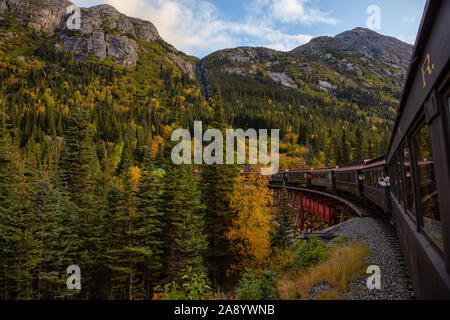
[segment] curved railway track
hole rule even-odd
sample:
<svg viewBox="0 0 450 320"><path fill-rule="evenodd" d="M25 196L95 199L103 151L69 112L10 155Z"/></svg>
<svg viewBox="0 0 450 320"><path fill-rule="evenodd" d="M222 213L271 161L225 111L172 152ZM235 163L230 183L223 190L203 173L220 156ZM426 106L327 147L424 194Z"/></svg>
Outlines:
<svg viewBox="0 0 450 320"><path fill-rule="evenodd" d="M332 199L343 204L348 210L352 210L354 214L348 214L347 217L355 217L361 219L371 218L378 227L377 230L382 230L382 236L389 245L391 251L390 255L395 257L398 270L401 279L406 281L406 285L409 299L415 299L416 295L410 278L407 265L397 232L390 216L387 215L378 208L365 202L361 199L356 199L344 193L333 193L329 191L289 186L285 186L286 190L293 192L298 192L302 194L315 194ZM324 230L318 231L323 235L338 233L342 227L348 220ZM284 186L276 185L270 185L271 188L280 190ZM367 243L371 248L378 248L374 243ZM376 252L371 255L384 255L386 252ZM293 210L296 210L295 205L291 203L290 206ZM395 279L388 279L391 280L395 282Z"/></svg>

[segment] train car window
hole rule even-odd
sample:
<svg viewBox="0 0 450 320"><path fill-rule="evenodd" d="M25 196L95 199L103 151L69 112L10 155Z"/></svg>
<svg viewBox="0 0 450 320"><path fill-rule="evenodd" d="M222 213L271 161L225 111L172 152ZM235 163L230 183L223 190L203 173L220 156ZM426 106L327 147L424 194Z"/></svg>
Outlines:
<svg viewBox="0 0 450 320"><path fill-rule="evenodd" d="M432 143L430 131L428 125L423 125L419 132L413 137L415 148L417 163L417 168L420 191L420 202L422 217L422 226L424 230L434 241L443 250L443 239L441 221L439 209L439 202L434 167L434 156L432 147Z"/></svg>
<svg viewBox="0 0 450 320"><path fill-rule="evenodd" d="M409 148L405 147L404 149L403 156L403 162L404 178L405 184L404 182L405 190L405 203L407 208L411 213L415 213L414 206L414 196L412 180L412 168L411 159L409 151Z"/></svg>
<svg viewBox="0 0 450 320"><path fill-rule="evenodd" d="M394 194L397 193L396 189L397 191L396 181L394 173L392 169L393 167L393 163L390 163L389 168L390 176L394 178L392 180L391 178L390 184L391 182L391 187Z"/></svg>
<svg viewBox="0 0 450 320"><path fill-rule="evenodd" d="M395 157L395 164L394 168L395 172L395 176L397 187L397 191L396 196L400 203L404 203L403 192L403 183L402 166L401 164L399 155L397 154Z"/></svg>

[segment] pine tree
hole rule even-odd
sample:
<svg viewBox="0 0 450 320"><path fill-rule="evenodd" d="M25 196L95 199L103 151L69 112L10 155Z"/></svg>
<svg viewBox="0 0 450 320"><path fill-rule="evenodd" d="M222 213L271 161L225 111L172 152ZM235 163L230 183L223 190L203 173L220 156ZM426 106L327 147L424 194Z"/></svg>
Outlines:
<svg viewBox="0 0 450 320"><path fill-rule="evenodd" d="M144 212L136 209L136 201L131 181L131 176L128 174L123 177L123 190L113 186L108 192L107 216L112 220L112 229L106 245L106 258L107 264L112 272L112 295L121 299L127 299L129 300L147 298L145 284L143 281L144 269L151 259L152 253L151 243L148 240L149 236L147 233L151 227L148 222Z"/></svg>
<svg viewBox="0 0 450 320"><path fill-rule="evenodd" d="M153 171L155 170L151 158L151 151L149 147L145 154L143 172L141 179L139 180L138 191L136 195L136 202L137 212L139 216L139 228L135 231L139 236L143 238L143 243L146 247L151 249L151 254L144 262L142 266L144 288L146 296L152 298L153 289L161 278L163 271L164 248L162 240L164 236L165 224L160 195L162 188L162 184L159 176Z"/></svg>
<svg viewBox="0 0 450 320"><path fill-rule="evenodd" d="M372 136L369 136L368 140L367 141L367 155L369 159L374 159L376 156L376 147Z"/></svg>
<svg viewBox="0 0 450 320"><path fill-rule="evenodd" d="M95 179L98 168L98 161L93 146L92 135L92 131L89 124L87 111L80 108L76 108L71 115L65 137L66 145L62 155L61 166L61 181L65 190L69 195L72 202L76 205L79 217L76 231L79 241L79 257L75 264L79 265L83 273L84 285L82 289L83 293L86 298L100 298L99 288L96 283L102 275L101 273L103 269L99 264L102 251L101 244L101 212L95 209L101 206L95 194Z"/></svg>
<svg viewBox="0 0 450 320"><path fill-rule="evenodd" d="M348 164L350 161L351 152L351 148L350 144L348 140L347 131L345 130L343 130L341 138L341 142L342 148L341 150L342 154L340 164Z"/></svg>
<svg viewBox="0 0 450 320"><path fill-rule="evenodd" d="M206 206L205 225L209 243L208 254L208 266L214 286L226 281L225 273L229 268L232 261L232 253L229 249L229 244L225 234L231 226L233 215L230 206L230 195L233 191L236 175L236 171L233 166L225 165L205 165L202 169L202 190L203 202ZM220 92L220 90L217 95L216 100L213 104L214 110L214 116L213 127L220 130L225 133L226 126L223 114L223 109Z"/></svg>
<svg viewBox="0 0 450 320"><path fill-rule="evenodd" d="M67 276L65 272L66 268L71 265L78 249L75 228L76 220L76 212L70 203L68 197L54 187L47 178L42 178L34 184L30 197L26 204L27 212L25 219L26 230L30 234L29 239L30 245L20 266L27 270L27 288L20 290L19 298L24 299L30 298L40 300L71 297L75 293L67 289L65 282Z"/></svg>
<svg viewBox="0 0 450 320"><path fill-rule="evenodd" d="M288 203L288 194L287 189L285 183L283 183L282 194L281 199L279 205L279 209L278 222L276 234L273 242L277 246L284 248L289 244L289 236L291 232L291 225L292 223L290 213L290 209Z"/></svg>
<svg viewBox="0 0 450 320"><path fill-rule="evenodd" d="M194 176L192 167L187 165L171 165L166 170L166 175L164 180L163 207L163 213L167 220L165 231L165 261L166 279L173 280L180 279L186 267L190 267L194 272L201 273L206 272L204 258L207 248L207 240L204 231L204 206L201 201L201 195L196 177Z"/></svg>
<svg viewBox="0 0 450 320"><path fill-rule="evenodd" d="M129 141L127 139L124 144L124 148L122 152L121 160L117 168L116 174L119 175L123 174L127 174L129 168L131 168L134 164L134 160L133 158L131 146Z"/></svg>
<svg viewBox="0 0 450 320"><path fill-rule="evenodd" d="M9 293L14 287L11 267L12 267L15 254L17 229L15 221L14 212L15 200L14 202L15 191L13 187L12 164L12 149L10 133L7 128L6 114L1 113L0 108L0 240L1 282L1 290L0 294L4 300L11 298Z"/></svg>
<svg viewBox="0 0 450 320"><path fill-rule="evenodd" d="M87 196L92 193L94 181L94 174L96 167L96 159L93 147L92 133L89 125L87 112L77 107L70 118L65 138L66 146L62 156L61 167L61 180L67 189L73 201L82 208L89 207L91 197Z"/></svg>
<svg viewBox="0 0 450 320"><path fill-rule="evenodd" d="M104 243L103 245L104 249L103 260L108 269L107 274L109 280L107 289L108 291L108 299L126 299L126 293L125 291L127 274L120 265L118 250L126 245L126 240L124 236L126 232L125 219L123 216L124 204L124 195L120 187L112 185L107 192L106 197L107 201L104 218L108 222L104 224Z"/></svg>
<svg viewBox="0 0 450 320"><path fill-rule="evenodd" d="M362 161L364 160L363 151L363 147L364 143L363 136L361 129L359 127L356 129L355 136L355 141L354 160L357 162Z"/></svg>

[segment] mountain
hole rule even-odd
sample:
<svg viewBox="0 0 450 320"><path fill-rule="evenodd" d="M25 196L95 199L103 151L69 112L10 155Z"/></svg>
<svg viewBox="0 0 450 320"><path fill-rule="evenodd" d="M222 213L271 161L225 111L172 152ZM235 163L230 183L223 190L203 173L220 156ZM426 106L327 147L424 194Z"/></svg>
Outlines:
<svg viewBox="0 0 450 320"><path fill-rule="evenodd" d="M210 112L199 87L193 58L187 56L163 40L152 23L138 19L125 16L109 5L103 5L81 9L81 30L66 29L67 9L73 3L63 0L0 0L0 110L7 114L15 131L15 142L22 147L45 141L62 141L72 110L78 106L89 110L95 141L101 145L105 142L111 148L116 148L116 160L126 142L132 143L134 152L152 143L160 144L170 136L170 126L175 122L179 109L183 109L183 126L197 119L208 119Z"/></svg>
<svg viewBox="0 0 450 320"><path fill-rule="evenodd" d="M329 37L319 37L312 39L309 43L293 49L290 53L297 56L306 55L312 55L325 56L334 52L344 52L361 56L381 63L390 64L401 69L403 73L407 71L412 53L413 46L403 42L395 38L382 35L375 32L369 29L361 28L357 28L341 33L333 38Z"/></svg>
<svg viewBox="0 0 450 320"><path fill-rule="evenodd" d="M26 26L37 32L43 32L56 38L66 50L74 54L75 61L85 61L91 53L102 60L110 58L121 66L130 67L135 67L141 55L145 54L142 43L161 42L169 49L168 60L194 78L194 66L187 57L163 41L154 25L150 22L125 16L109 5L100 5L89 8L81 8L81 30L74 32L65 28L67 17L67 8L73 4L66 0L42 0L38 1L16 0L0 0L0 15L7 10L11 12L15 18Z"/></svg>
<svg viewBox="0 0 450 320"><path fill-rule="evenodd" d="M258 70L266 72L269 77L287 87L296 88L302 85L295 79L296 75L307 74L321 75L315 71L315 67L329 69L339 80L354 85L355 76L359 75L365 86L370 87L369 83L364 80L371 71L380 77L387 77L401 91L402 83L407 71L413 48L412 46L392 37L384 36L368 29L358 28L340 34L335 37L318 37L313 39L308 43L298 47L289 52L279 52L270 49L245 47L223 50L214 53L203 59L200 69L200 75L204 80L207 76L208 66L221 60L221 70L227 73L245 75L243 74L255 75ZM327 85L324 79L321 84L318 80L316 84L323 89L330 89L334 86Z"/></svg>
<svg viewBox="0 0 450 320"><path fill-rule="evenodd" d="M401 92L412 47L396 39L360 28L345 32L335 37L320 37L289 52L282 52L266 48L242 47L217 51L200 60L186 55L163 40L151 22L126 16L107 4L81 9L81 30L75 31L66 29L67 9L72 3L65 0L0 0L0 71L2 102L18 131L17 138L23 147L31 141L39 142L46 137L62 137L72 108L79 104L89 106L96 140L115 145L129 140L137 150L148 144L167 139L171 128L182 111L183 126L191 126L193 120L202 120L207 123L212 119L212 108L207 102L220 88L228 124L240 128L279 128L286 153L304 159L308 165L341 162L347 160L335 146L338 140L347 139L352 149L357 148L356 136L362 136L364 150L359 155L351 154L348 160L369 157L384 152Z"/></svg>

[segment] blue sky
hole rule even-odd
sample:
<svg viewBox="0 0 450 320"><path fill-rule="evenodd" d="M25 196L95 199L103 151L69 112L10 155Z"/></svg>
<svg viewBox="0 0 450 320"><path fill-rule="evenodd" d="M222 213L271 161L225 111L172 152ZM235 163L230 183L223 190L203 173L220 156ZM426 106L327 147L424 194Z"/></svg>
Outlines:
<svg viewBox="0 0 450 320"><path fill-rule="evenodd" d="M369 6L375 5L380 8L381 20L381 29L374 31L398 38L403 41L414 44L426 0L263 0L248 0L244 1L232 0L72 0L77 6L84 7L105 3L111 4L120 11L130 16L138 17L153 22L164 39L187 54L203 57L211 52L221 49L240 46L262 46L284 51L292 49L307 42L313 37L326 35L332 36L356 27L367 27L367 21L370 15L366 13Z"/></svg>

